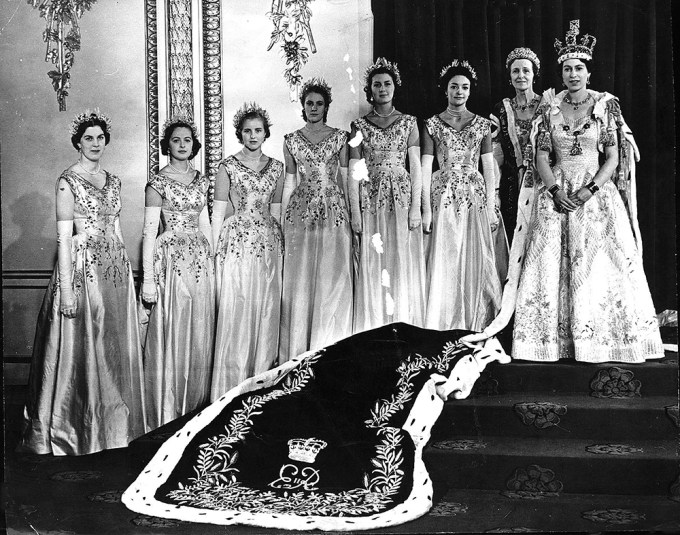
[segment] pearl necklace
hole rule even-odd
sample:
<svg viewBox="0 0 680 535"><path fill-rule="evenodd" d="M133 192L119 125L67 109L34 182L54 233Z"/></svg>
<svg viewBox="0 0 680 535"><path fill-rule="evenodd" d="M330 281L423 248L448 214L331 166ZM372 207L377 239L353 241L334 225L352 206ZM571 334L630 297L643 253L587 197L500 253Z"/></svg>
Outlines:
<svg viewBox="0 0 680 535"><path fill-rule="evenodd" d="M87 170L82 164L80 160L79 160L77 164L79 165L82 170L88 174L93 176L98 174L100 172L101 168L100 164L98 161L96 170L92 172L92 171Z"/></svg>
<svg viewBox="0 0 680 535"><path fill-rule="evenodd" d="M568 104L572 106L574 110L578 110L579 107L586 103L590 100L591 96L590 94L587 95L585 99L582 100L577 102L573 102L571 99L569 94L568 94L564 97L563 101Z"/></svg>
<svg viewBox="0 0 680 535"><path fill-rule="evenodd" d="M188 160L187 163L187 168L184 172L178 169L170 162L168 164L169 167L174 171L179 174L185 174L191 171L191 165Z"/></svg>
<svg viewBox="0 0 680 535"><path fill-rule="evenodd" d="M373 113L379 117L385 118L391 116L396 110L397 109L393 106L392 105L392 110L387 114L383 115L377 112L375 108L373 108Z"/></svg>
<svg viewBox="0 0 680 535"><path fill-rule="evenodd" d="M254 158L249 156L245 153L243 152L244 148L243 150L242 148L240 152L243 158L250 161L259 161L261 157L261 154Z"/></svg>
<svg viewBox="0 0 680 535"><path fill-rule="evenodd" d="M446 110L445 110L447 114L454 118L462 118L464 115L468 110L464 107L461 111L455 110L451 110L449 106L447 106Z"/></svg>

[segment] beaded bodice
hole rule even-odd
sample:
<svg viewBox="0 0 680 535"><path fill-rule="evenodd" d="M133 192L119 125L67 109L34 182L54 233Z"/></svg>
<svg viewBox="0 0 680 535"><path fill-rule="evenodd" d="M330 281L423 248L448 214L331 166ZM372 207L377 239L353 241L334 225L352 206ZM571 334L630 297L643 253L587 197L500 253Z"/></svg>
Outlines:
<svg viewBox="0 0 680 535"><path fill-rule="evenodd" d="M271 158L260 171L255 171L247 167L234 156L230 156L222 162L230 178L230 193L235 209L235 215L239 215L260 218L270 216L269 205L276 188L277 182L283 172L283 164L279 161Z"/></svg>
<svg viewBox="0 0 680 535"><path fill-rule="evenodd" d="M486 135L490 132L491 124L488 120L476 115L472 119L465 127L458 131L442 120L439 116L435 115L426 121L426 126L435 144L437 159L442 170L464 168L462 167L477 169L480 156L481 143Z"/></svg>
<svg viewBox="0 0 680 535"><path fill-rule="evenodd" d="M599 167L598 130L596 123L588 116L575 121L562 121L552 126L552 139L556 165L562 167L578 166L593 171Z"/></svg>
<svg viewBox="0 0 680 535"><path fill-rule="evenodd" d="M336 179L340 163L339 158L340 152L347 141L348 133L341 130L336 130L318 143L312 143L299 130L285 136L285 142L289 151L296 161L298 172L301 178L300 187L306 187L321 190L328 187L335 189Z"/></svg>
<svg viewBox="0 0 680 535"><path fill-rule="evenodd" d="M121 201L120 197L121 183L119 178L105 171L106 179L104 186L100 189L73 171L64 171L60 177L67 182L74 196L74 222L77 233L84 233L92 235L114 235L114 226L121 209Z"/></svg>
<svg viewBox="0 0 680 535"><path fill-rule="evenodd" d="M405 167L409 136L416 123L416 118L409 115L401 115L398 119L385 128L378 127L365 118L356 119L353 123L357 131L361 131L363 138L363 153L369 172L374 168L388 169L392 170Z"/></svg>
<svg viewBox="0 0 680 535"><path fill-rule="evenodd" d="M206 202L208 183L207 178L196 172L193 180L188 184L184 184L161 174L152 177L148 185L156 190L163 197L162 210L163 224L166 231L181 232L195 232L198 228L198 217Z"/></svg>

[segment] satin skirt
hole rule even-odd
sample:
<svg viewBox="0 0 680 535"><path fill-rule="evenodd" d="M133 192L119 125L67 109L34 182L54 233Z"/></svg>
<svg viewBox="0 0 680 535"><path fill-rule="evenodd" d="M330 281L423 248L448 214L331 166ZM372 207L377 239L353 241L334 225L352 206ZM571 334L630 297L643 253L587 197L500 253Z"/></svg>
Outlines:
<svg viewBox="0 0 680 535"><path fill-rule="evenodd" d="M78 234L72 238L73 282L77 298L77 314L75 318L65 318L59 311L61 298L56 267L48 286L38 319L29 382L29 393L24 415L24 430L20 446L38 454L79 455L94 453L106 449L126 447L133 440L146 432L144 404L142 358L133 278L125 248L117 237Z"/></svg>
<svg viewBox="0 0 680 535"><path fill-rule="evenodd" d="M337 226L330 223L326 225L315 225L306 229L302 221L284 224L285 252L284 257L282 307L279 358L279 365L308 350L320 349L352 334L353 276L351 250L351 230L347 222Z"/></svg>
<svg viewBox="0 0 680 535"><path fill-rule="evenodd" d="M146 395L147 425L153 430L209 402L212 375L215 325L215 272L209 243L202 233L185 233L165 232L157 239L155 250L155 266L158 300L151 310L144 349L144 364Z"/></svg>
<svg viewBox="0 0 680 535"><path fill-rule="evenodd" d="M408 224L408 209L394 202L394 210L366 210L362 212L362 225L357 282L355 289L354 320L354 331L359 332L378 327L393 322L403 322L422 327L424 323L425 311L425 267L422 231L422 226L410 231Z"/></svg>

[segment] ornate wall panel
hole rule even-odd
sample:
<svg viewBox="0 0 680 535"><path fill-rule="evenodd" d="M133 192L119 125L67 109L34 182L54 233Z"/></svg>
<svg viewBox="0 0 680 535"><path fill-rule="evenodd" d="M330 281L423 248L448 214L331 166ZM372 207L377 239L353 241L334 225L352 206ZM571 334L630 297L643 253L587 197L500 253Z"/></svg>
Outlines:
<svg viewBox="0 0 680 535"><path fill-rule="evenodd" d="M158 65L157 42L157 17L156 0L146 0L146 58L147 62L146 81L148 148L148 168L147 175L150 176L157 173L159 169L159 144L158 99Z"/></svg>
<svg viewBox="0 0 680 535"><path fill-rule="evenodd" d="M191 0L170 0L168 4L168 41L170 89L170 116L184 116L194 119L193 98L193 68Z"/></svg>

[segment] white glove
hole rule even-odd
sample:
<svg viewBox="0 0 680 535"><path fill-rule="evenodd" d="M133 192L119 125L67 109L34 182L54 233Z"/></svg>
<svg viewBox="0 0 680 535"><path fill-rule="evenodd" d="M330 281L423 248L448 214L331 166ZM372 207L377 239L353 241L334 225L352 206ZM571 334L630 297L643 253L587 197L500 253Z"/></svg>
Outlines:
<svg viewBox="0 0 680 535"><path fill-rule="evenodd" d="M498 226L499 221L495 206L496 177L494 167L494 157L492 152L481 154L484 182L485 180L487 210L488 218L491 226L491 230L495 231Z"/></svg>
<svg viewBox="0 0 680 535"><path fill-rule="evenodd" d="M214 251L214 246L211 226L209 217L207 203L203 208L199 215L198 222L198 227L200 232L205 236L209 243L212 251Z"/></svg>
<svg viewBox="0 0 680 535"><path fill-rule="evenodd" d="M73 219L57 221L57 238L59 287L61 296L60 311L65 317L74 318L77 313L77 301L73 287L72 280L72 247L73 225Z"/></svg>
<svg viewBox="0 0 680 535"><path fill-rule="evenodd" d="M212 231L213 253L217 255L217 250L218 242L222 227L223 222L227 211L228 201L214 200L213 204Z"/></svg>
<svg viewBox="0 0 680 535"><path fill-rule="evenodd" d="M270 203L270 213L273 218L280 222L281 222L282 212L282 204L280 203Z"/></svg>
<svg viewBox="0 0 680 535"><path fill-rule="evenodd" d="M161 211L161 207L145 207L144 218L144 223L142 235L142 256L143 280L141 292L143 301L150 303L157 303L157 293L154 275L154 255L155 243L158 233Z"/></svg>
<svg viewBox="0 0 680 535"><path fill-rule="evenodd" d="M350 159L349 164L348 193L349 194L351 222L352 230L357 233L362 233L362 223L360 203L359 193L361 177L360 178L360 173L357 173L361 160L355 159Z"/></svg>
<svg viewBox="0 0 680 535"><path fill-rule="evenodd" d="M409 162L411 185L411 205L409 213L409 227L412 231L421 225L421 212L422 190L423 183L422 178L420 155L420 147L415 146L408 148Z"/></svg>
<svg viewBox="0 0 680 535"><path fill-rule="evenodd" d="M286 173L285 175L280 212L281 217L277 218L283 222L282 219L285 217L290 199L297 185L297 177L295 173Z"/></svg>
<svg viewBox="0 0 680 535"><path fill-rule="evenodd" d="M421 159L422 187L422 224L423 232L430 233L432 229L431 187L432 171L434 156L429 154L422 154Z"/></svg>

